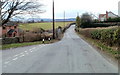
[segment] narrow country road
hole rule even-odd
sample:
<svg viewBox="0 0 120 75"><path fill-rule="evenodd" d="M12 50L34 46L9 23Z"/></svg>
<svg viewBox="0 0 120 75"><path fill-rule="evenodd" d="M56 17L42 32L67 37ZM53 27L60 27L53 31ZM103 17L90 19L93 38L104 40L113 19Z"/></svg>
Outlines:
<svg viewBox="0 0 120 75"><path fill-rule="evenodd" d="M83 40L76 34L74 30L75 26L73 25L68 29L64 35L63 39L60 41L56 43L50 44L46 44L30 46L18 48L13 49L9 50L4 50L3 49L2 54L3 62L2 60L3 73L118 73L118 68L105 59L101 54L90 45Z"/></svg>

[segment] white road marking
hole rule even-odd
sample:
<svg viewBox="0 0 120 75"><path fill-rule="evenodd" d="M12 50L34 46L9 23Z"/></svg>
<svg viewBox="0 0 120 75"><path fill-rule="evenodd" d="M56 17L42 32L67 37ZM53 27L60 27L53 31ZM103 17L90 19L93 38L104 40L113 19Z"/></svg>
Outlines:
<svg viewBox="0 0 120 75"><path fill-rule="evenodd" d="M29 51L32 52L34 51Z"/></svg>
<svg viewBox="0 0 120 75"><path fill-rule="evenodd" d="M29 49L30 52L32 49Z"/></svg>
<svg viewBox="0 0 120 75"><path fill-rule="evenodd" d="M19 58L15 57L17 58L11 59L13 60L17 60Z"/></svg>
<svg viewBox="0 0 120 75"><path fill-rule="evenodd" d="M29 53L27 49L27 50L18 54L14 55L14 56L8 59L12 59L14 61L17 60L19 57L24 57L26 53L27 56ZM36 49L37 47L33 47L33 48L29 49L30 52L34 52L34 51L37 51L37 49ZM4 66L3 67L7 67L6 65L9 65L10 64L10 61L6 61L6 62L4 62L4 64L7 64ZM43 46L46 46L43 44L43 45L39 45L39 48L43 47ZM14 57L16 57L14 58Z"/></svg>
<svg viewBox="0 0 120 75"><path fill-rule="evenodd" d="M9 61L8 61L3 64L7 64L11 62Z"/></svg>
<svg viewBox="0 0 120 75"><path fill-rule="evenodd" d="M16 57L20 54L13 56Z"/></svg>
<svg viewBox="0 0 120 75"><path fill-rule="evenodd" d="M28 51L23 51L26 52Z"/></svg>
<svg viewBox="0 0 120 75"><path fill-rule="evenodd" d="M19 54L25 54L23 52Z"/></svg>
<svg viewBox="0 0 120 75"><path fill-rule="evenodd" d="M22 55L19 57L24 57L26 55Z"/></svg>

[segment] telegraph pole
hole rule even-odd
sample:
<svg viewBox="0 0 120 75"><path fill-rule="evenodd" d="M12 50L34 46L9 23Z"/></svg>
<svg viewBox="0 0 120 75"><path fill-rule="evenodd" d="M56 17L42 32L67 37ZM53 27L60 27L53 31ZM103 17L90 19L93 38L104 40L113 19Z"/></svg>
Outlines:
<svg viewBox="0 0 120 75"><path fill-rule="evenodd" d="M1 16L1 12L2 8L1 10L2 2L1 0L0 2L0 25L1 27L2 23L1 19L2 21Z"/></svg>
<svg viewBox="0 0 120 75"><path fill-rule="evenodd" d="M54 20L55 22L54 17L54 0L53 1L53 39L55 39L55 23Z"/></svg>
<svg viewBox="0 0 120 75"><path fill-rule="evenodd" d="M79 12L77 12L77 16L79 16Z"/></svg>
<svg viewBox="0 0 120 75"><path fill-rule="evenodd" d="M64 28L65 26L65 10L64 12Z"/></svg>

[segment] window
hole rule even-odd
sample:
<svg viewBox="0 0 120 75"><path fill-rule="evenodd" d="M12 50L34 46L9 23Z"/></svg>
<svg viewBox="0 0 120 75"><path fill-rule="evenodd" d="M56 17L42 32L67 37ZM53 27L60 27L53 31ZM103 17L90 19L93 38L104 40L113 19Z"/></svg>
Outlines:
<svg viewBox="0 0 120 75"><path fill-rule="evenodd" d="M11 26L8 27L11 28Z"/></svg>
<svg viewBox="0 0 120 75"><path fill-rule="evenodd" d="M6 29L6 27L3 27L3 29Z"/></svg>
<svg viewBox="0 0 120 75"><path fill-rule="evenodd" d="M15 29L18 27L14 26Z"/></svg>

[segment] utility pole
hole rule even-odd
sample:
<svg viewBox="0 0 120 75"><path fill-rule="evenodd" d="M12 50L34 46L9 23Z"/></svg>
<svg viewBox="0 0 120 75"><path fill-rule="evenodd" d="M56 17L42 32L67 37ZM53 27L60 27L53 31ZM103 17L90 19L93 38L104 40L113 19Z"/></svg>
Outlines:
<svg viewBox="0 0 120 75"><path fill-rule="evenodd" d="M79 12L77 12L77 16L79 16Z"/></svg>
<svg viewBox="0 0 120 75"><path fill-rule="evenodd" d="M0 0L0 25L1 27L2 23L1 19L2 21L1 16L1 12L2 8L1 10L2 2Z"/></svg>
<svg viewBox="0 0 120 75"><path fill-rule="evenodd" d="M65 10L64 12L64 28L65 26Z"/></svg>
<svg viewBox="0 0 120 75"><path fill-rule="evenodd" d="M53 39L55 39L55 23L54 20L55 22L54 17L54 0L53 1Z"/></svg>

